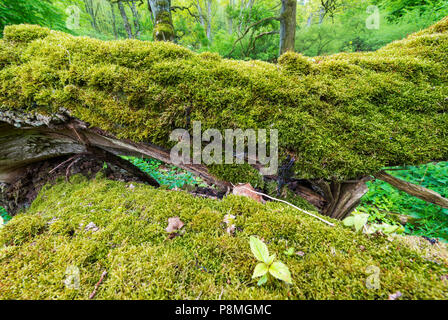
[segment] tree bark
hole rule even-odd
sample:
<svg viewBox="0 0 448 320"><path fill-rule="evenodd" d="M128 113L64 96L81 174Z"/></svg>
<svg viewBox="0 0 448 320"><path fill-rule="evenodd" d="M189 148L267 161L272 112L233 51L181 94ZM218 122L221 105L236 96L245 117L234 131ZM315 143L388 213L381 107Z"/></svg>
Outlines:
<svg viewBox="0 0 448 320"><path fill-rule="evenodd" d="M421 186L410 183L395 177L389 174L384 171L381 171L373 176L378 179L386 182L390 184L398 189L427 202L429 202L444 208L448 209L448 199L443 197L438 193L434 191Z"/></svg>
<svg viewBox="0 0 448 320"><path fill-rule="evenodd" d="M123 20L124 26L127 33L129 39L132 39L133 37L132 29L130 24L124 7L122 1L118 1L118 5L121 16Z"/></svg>
<svg viewBox="0 0 448 320"><path fill-rule="evenodd" d="M295 45L296 18L297 0L282 0L282 4L280 16L280 33L279 56L288 51L294 51Z"/></svg>
<svg viewBox="0 0 448 320"><path fill-rule="evenodd" d="M171 12L171 0L149 0L150 6L153 16L155 25L154 26L153 37L155 41L174 41L175 35Z"/></svg>
<svg viewBox="0 0 448 320"><path fill-rule="evenodd" d="M354 210L359 204L362 197L368 190L366 182L372 179L371 177L364 177L353 181L341 182L314 181L314 184L321 189L325 199L327 201L325 206L321 212L322 214L333 218L342 220Z"/></svg>
<svg viewBox="0 0 448 320"><path fill-rule="evenodd" d="M212 0L207 0L207 32L206 32L208 40L210 45L212 41L211 29L212 17L211 4Z"/></svg>
<svg viewBox="0 0 448 320"><path fill-rule="evenodd" d="M228 33L231 34L233 33L233 19L230 15L228 18ZM234 4L234 0L229 0L229 6L233 11Z"/></svg>

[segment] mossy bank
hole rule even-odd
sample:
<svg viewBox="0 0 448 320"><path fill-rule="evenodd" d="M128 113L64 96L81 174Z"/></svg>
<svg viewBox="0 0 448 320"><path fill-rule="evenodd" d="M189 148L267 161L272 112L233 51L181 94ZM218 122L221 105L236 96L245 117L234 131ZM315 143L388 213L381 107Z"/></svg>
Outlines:
<svg viewBox="0 0 448 320"><path fill-rule="evenodd" d="M99 175L90 181L81 176L73 176L70 183L63 181L43 189L28 211L13 218L0 232L0 299L88 299L105 270L107 274L93 299L355 299L387 299L389 295L399 291L403 294L402 299L448 299L448 261L445 250L434 255L435 247L425 240L413 242L414 248L407 244L409 238L368 237L345 228L338 222L332 227L280 203L261 204L245 197L229 196L220 201L193 197L182 191L167 191L136 183L130 184L108 180ZM288 266L292 274L293 285L274 280L259 288L251 276L257 262L248 246L251 234L264 239L270 251ZM184 222L184 234L169 240L166 230L168 218L176 216ZM69 288L64 284L69 266L79 268L80 281L78 290ZM367 289L366 282L371 273L369 266L379 267L379 289ZM235 215L236 232L233 237L226 232L223 220L226 214ZM301 254L286 255L283 251L292 247ZM97 228L86 228L92 221Z"/></svg>
<svg viewBox="0 0 448 320"><path fill-rule="evenodd" d="M52 113L64 108L74 116L121 138L150 142L168 148L175 143L168 140L172 129L187 127L188 119L202 122L202 129L278 129L280 155L293 154L296 159L294 170L298 177L307 179L318 178L333 180L344 180L372 174L384 167L397 165L426 163L437 160L448 160L448 16L432 27L390 44L376 52L358 53L345 53L311 59L292 52L283 55L277 64L254 61L238 61L223 59L219 55L207 53L199 54L171 43L132 40L107 42L83 37L76 37L36 26L20 25L6 27L0 45L0 110L19 109L28 112ZM229 166L226 170L216 170L224 181L232 174Z"/></svg>

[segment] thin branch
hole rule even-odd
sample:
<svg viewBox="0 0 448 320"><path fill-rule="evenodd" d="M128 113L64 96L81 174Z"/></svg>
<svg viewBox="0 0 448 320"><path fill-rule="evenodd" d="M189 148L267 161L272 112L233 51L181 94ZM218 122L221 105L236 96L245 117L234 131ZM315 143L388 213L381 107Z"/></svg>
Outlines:
<svg viewBox="0 0 448 320"><path fill-rule="evenodd" d="M405 192L408 194L416 197L427 202L429 202L439 206L443 208L448 208L448 199L443 197L438 193L434 191L421 186L400 179L393 176L389 174L384 171L383 170L373 176L378 179L386 182L400 190Z"/></svg>
<svg viewBox="0 0 448 320"><path fill-rule="evenodd" d="M258 21L253 23L247 27L240 37L234 42L232 49L227 55L228 56L230 56L234 51L237 43L241 41L253 27L257 26L268 21L277 20L275 21L279 21L282 19L279 17L266 17L268 18L264 18Z"/></svg>
<svg viewBox="0 0 448 320"><path fill-rule="evenodd" d="M320 217L302 209L284 200L278 199L270 196L266 194L255 191L241 186L240 188L244 189L250 192L255 193L262 196L266 197L272 200L278 201L286 204L300 211L301 212L318 219L319 220L333 227L335 226L334 224Z"/></svg>
<svg viewBox="0 0 448 320"><path fill-rule="evenodd" d="M93 299L95 296L99 287L103 281L106 275L107 275L107 271L104 271L101 276L99 280L96 284L93 292L90 294L89 299Z"/></svg>

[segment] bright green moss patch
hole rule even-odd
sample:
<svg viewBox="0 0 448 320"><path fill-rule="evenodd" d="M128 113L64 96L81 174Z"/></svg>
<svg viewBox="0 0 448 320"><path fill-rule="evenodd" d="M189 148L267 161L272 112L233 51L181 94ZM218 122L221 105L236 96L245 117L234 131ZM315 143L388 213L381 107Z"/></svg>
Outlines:
<svg viewBox="0 0 448 320"><path fill-rule="evenodd" d="M448 159L448 47L447 18L430 28L393 43L375 52L342 54L312 59L291 52L280 57L278 65L257 61L236 61L224 59L212 54L197 54L172 43L130 40L105 42L84 37L76 37L35 26L11 26L6 28L4 40L0 40L0 109L18 109L54 112L62 108L69 109L74 116L123 138L149 142L165 147L174 146L167 138L173 129L187 127L186 109L190 109L190 121L202 121L202 131L209 128L226 129L279 129L279 155L292 154L297 159L294 169L298 177L343 180L373 173L384 167L407 164L419 164ZM248 182L251 178L243 175L238 182ZM232 167L223 168L217 171L232 170ZM236 175L230 171L224 175Z"/></svg>
<svg viewBox="0 0 448 320"><path fill-rule="evenodd" d="M404 299L419 299L428 298L447 299L448 284L440 278L448 273L447 257L430 255L430 244L424 240L417 248L412 249L400 239L390 241L383 237L369 238L342 227L339 222L334 229L281 203L268 203L264 205L243 197L230 196L221 201L192 197L184 192L164 191L140 184L129 185L104 179L99 176L91 182L80 176L73 176L71 183L61 182L50 188L44 188L27 213L16 215L0 232L0 299L87 299L105 269L109 273L96 294L96 299L197 299L217 299L222 295L221 299L387 299L389 294L401 291ZM289 286L279 281L271 282L259 288L251 278L256 262L249 248L250 235L264 238L270 251L288 266L292 274L293 284ZM166 230L168 218L178 216L184 223L185 234L168 241ZM365 283L368 276L367 267L372 265L380 268L380 290L367 289ZM80 268L80 289L65 288L66 271L69 266ZM235 215L237 231L234 238L226 233L223 219L226 214ZM283 251L291 247L306 254L287 256ZM98 231L86 230L86 226L92 222L98 227Z"/></svg>

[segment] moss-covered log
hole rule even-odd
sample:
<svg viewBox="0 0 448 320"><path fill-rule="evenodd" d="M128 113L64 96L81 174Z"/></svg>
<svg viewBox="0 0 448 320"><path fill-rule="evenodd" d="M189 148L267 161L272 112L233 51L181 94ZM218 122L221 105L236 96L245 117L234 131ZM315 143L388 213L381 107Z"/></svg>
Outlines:
<svg viewBox="0 0 448 320"><path fill-rule="evenodd" d="M190 121L202 121L202 129L270 128L279 130L279 151L281 156L293 155L296 160L293 170L298 178L342 186L348 180L360 181L388 166L421 164L436 160L448 160L448 38L448 17L433 26L374 52L362 53L343 53L327 57L307 58L295 53L286 53L274 64L257 61L231 61L210 53L197 54L171 43L130 40L108 42L82 37L76 37L35 26L8 26L0 43L0 102L2 115L13 110L27 115L52 117L63 110L72 118L82 120L89 129L96 128L108 133L100 138L106 142L108 134L113 135L115 143L133 146L138 143L170 149L175 143L168 140L172 129L188 127ZM217 170L219 180L231 180L233 165ZM333 194L328 200L326 212L336 205ZM350 210L356 201L339 203ZM238 174L239 183L248 178Z"/></svg>

